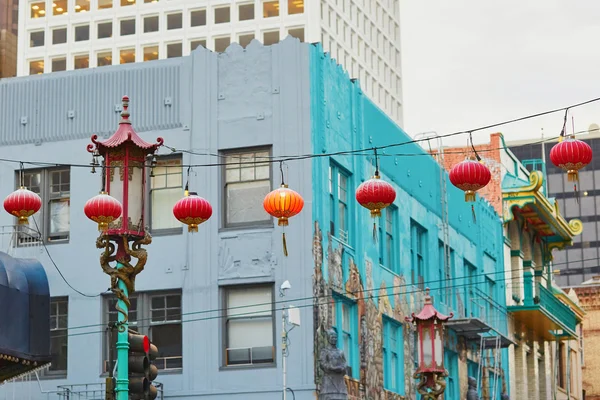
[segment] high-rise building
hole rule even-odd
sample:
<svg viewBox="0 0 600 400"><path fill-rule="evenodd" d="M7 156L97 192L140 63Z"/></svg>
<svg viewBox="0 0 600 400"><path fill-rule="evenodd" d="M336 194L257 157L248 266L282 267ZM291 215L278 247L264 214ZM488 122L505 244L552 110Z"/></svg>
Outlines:
<svg viewBox="0 0 600 400"><path fill-rule="evenodd" d="M216 52L223 52L233 41L245 48L254 38L266 45L273 44L290 35L307 42L322 42L325 50L347 70L350 77L360 79L363 90L382 109L398 123L402 123L402 90L400 68L399 0L252 0L248 1L182 0L163 1L151 0L29 0L21 2L19 28L23 33L19 41L18 75L21 76L185 56L200 45Z"/></svg>
<svg viewBox="0 0 600 400"><path fill-rule="evenodd" d="M0 78L16 76L17 54L18 15L18 0L0 0Z"/></svg>
<svg viewBox="0 0 600 400"><path fill-rule="evenodd" d="M549 153L556 140L546 141L542 144L542 138L537 138L524 141L507 143L513 153L522 161L531 167L544 164L547 176L547 188L548 194L556 199L560 210L566 218L576 218L581 220L583 224L583 231L581 235L575 237L573 245L564 250L558 250L554 251L553 268L558 271L555 275L556 282L561 286L576 286L600 273L599 251L600 243L600 158L596 156L592 160L591 164L579 172L579 182L578 193L575 192L573 182L568 182L566 172L554 166L550 160ZM577 135L578 139L587 142L592 148L594 154L600 154L600 136L597 125L591 125L588 134Z"/></svg>

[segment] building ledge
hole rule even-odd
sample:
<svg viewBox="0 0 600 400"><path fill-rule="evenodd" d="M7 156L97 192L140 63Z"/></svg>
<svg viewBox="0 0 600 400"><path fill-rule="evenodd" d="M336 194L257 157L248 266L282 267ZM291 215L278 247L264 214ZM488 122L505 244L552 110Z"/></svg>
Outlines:
<svg viewBox="0 0 600 400"><path fill-rule="evenodd" d="M515 343L507 337L496 330L485 322L478 318L463 318L461 319L450 320L445 323L446 327L453 330L457 334L464 337L469 341L475 341L480 342L483 338L483 345L484 349L489 349L494 348L499 344L501 348L505 348Z"/></svg>

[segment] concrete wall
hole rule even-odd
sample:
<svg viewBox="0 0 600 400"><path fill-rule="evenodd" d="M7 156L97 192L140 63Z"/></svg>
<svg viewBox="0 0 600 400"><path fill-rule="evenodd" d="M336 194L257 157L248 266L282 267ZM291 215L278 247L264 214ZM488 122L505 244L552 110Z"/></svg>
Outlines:
<svg viewBox="0 0 600 400"><path fill-rule="evenodd" d="M474 205L477 221L472 218L471 204L464 203L464 193L451 185L445 172L441 178L446 180L450 224L449 245L453 249L455 269L450 280L445 280L440 271L439 242L443 237L440 229L442 210L441 201L440 166L362 93L358 82L352 82L340 66L315 44L311 53L311 71L313 152L339 154L313 159L315 270L316 293L323 295L335 294L356 304L358 314L356 351L360 354L359 371L354 380L349 380L350 398L393 399L401 397L382 390L383 382L382 326L385 317L400 323L404 334L404 384L398 393L414 399L413 360L414 348L413 335L403 317L422 308L423 294L411 284L411 219L427 230L425 284L431 287L436 306L440 311L460 313L457 306L440 302L440 282L445 281L454 296L460 296L466 284L463 266L466 259L476 267L476 282L482 284L485 275L496 281L498 291L492 299L499 304L505 304L503 268L503 238L501 221L491 205L480 197ZM386 268L379 263L379 244L373 240L373 221L366 209L358 205L353 195L359 184L374 174L374 157L370 147L402 143L380 151L381 178L393 185L397 193L394 205L397 209L395 244L398 256L395 264ZM332 162L348 173L348 241L340 240L340 235L330 232L331 212L328 169ZM450 331L445 346L453 365L446 366L455 385L457 399L466 397L467 360L478 361L468 344ZM331 303L319 306L315 318L315 352L325 345L324 331L336 323ZM506 319L498 317L492 320L492 326L506 333ZM344 151L367 148L363 155L346 155ZM460 304L460 300L455 297L451 303ZM506 362L501 365L506 376ZM486 262L486 254L492 261Z"/></svg>
<svg viewBox="0 0 600 400"><path fill-rule="evenodd" d="M116 129L119 117L115 109L123 95L129 95L132 124L146 141L154 141L158 135L164 137L166 145L203 154L247 146L272 145L273 155L311 153L308 46L289 38L281 43L267 48L255 41L245 51L235 44L219 56L200 47L188 57L144 63L5 80L0 83L0 159L88 165L91 157L85 149L91 135L97 133L104 138ZM289 162L288 184L304 196L306 204L304 212L293 219L286 231L290 257L282 257L281 229L277 227L237 230L221 229L222 200L220 168L198 167L192 170L189 189L197 191L213 204L213 217L193 235L187 233L154 237L145 269L135 282L138 292L181 287L183 314L222 308L218 292L221 285L254 282L274 282L276 291L285 279L293 285L286 298L293 299L311 296L311 271L310 267L312 184L311 161ZM196 321L183 323L183 367L181 372L160 374L157 380L165 384L166 398L249 399L280 399L282 379L280 347L281 311L275 311L277 367L228 370L220 370L221 319L200 320L203 314L184 317ZM47 249L67 280L77 289L87 294L96 294L106 290L110 283L98 264L99 251L94 247L98 229L83 214L84 203L98 192L100 176L90 174L89 168L72 166L71 171L71 229L69 243L48 245ZM68 376L66 380L41 380L43 390L54 390L57 385L101 382L102 305L98 297L90 298L77 295L61 279L42 248L38 256L48 273L52 296L69 296L69 327L92 325L89 329L71 330L68 345ZM292 332L288 371L288 386L294 390L297 399L313 398L314 385L312 351L312 313L309 308L300 307L302 326ZM46 399L35 382L10 384L0 387L0 399L12 398L13 391L30 394L32 399ZM14 190L17 163L4 161L0 165L0 193L4 196ZM183 154L183 164L212 164L220 162L215 156ZM0 225L14 224L13 218L0 212ZM272 165L273 186L278 186L278 165Z"/></svg>

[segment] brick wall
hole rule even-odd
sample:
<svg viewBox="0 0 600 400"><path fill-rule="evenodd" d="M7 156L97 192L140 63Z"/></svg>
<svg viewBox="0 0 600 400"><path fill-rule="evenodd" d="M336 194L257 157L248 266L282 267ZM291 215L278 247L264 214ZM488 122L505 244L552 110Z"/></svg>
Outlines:
<svg viewBox="0 0 600 400"><path fill-rule="evenodd" d="M490 136L490 143L475 146L476 150L483 161L488 167L492 173L492 179L486 187L477 192L489 201L493 206L498 214L502 216L502 203L501 170L500 149L502 146L501 133L495 133ZM464 160L468 156L473 154L471 147L453 147L444 149L444 168L449 171L454 165ZM431 154L436 154L438 151L432 151Z"/></svg>

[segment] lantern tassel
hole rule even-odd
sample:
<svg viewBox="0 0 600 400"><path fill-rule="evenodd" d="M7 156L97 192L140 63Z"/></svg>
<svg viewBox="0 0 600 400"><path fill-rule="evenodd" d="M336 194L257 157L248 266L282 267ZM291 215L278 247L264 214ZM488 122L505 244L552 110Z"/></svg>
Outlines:
<svg viewBox="0 0 600 400"><path fill-rule="evenodd" d="M475 223L477 222L476 215L473 203L471 207L472 211L473 221Z"/></svg>
<svg viewBox="0 0 600 400"><path fill-rule="evenodd" d="M284 256L288 256L287 246L286 243L286 239L285 232L282 233L283 248Z"/></svg>
<svg viewBox="0 0 600 400"><path fill-rule="evenodd" d="M373 239L374 243L377 243L377 233L376 222L374 222L373 227Z"/></svg>

